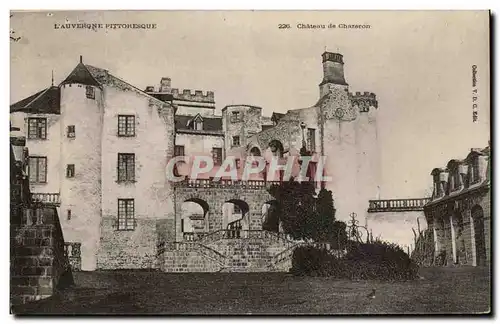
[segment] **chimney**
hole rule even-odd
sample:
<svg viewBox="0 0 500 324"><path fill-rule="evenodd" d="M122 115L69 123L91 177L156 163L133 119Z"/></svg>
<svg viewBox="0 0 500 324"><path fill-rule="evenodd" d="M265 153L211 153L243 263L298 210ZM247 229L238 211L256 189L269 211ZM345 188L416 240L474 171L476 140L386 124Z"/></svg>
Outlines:
<svg viewBox="0 0 500 324"><path fill-rule="evenodd" d="M83 63L83 57L84 56L80 55L80 63Z"/></svg>
<svg viewBox="0 0 500 324"><path fill-rule="evenodd" d="M160 82L160 87L159 92L166 93L170 93L171 89L171 78L167 77L162 77L161 81Z"/></svg>
<svg viewBox="0 0 500 324"><path fill-rule="evenodd" d="M344 76L344 68L343 55L337 53L327 52L322 53L322 59L324 76L323 80L320 85L328 83L336 84L341 85L347 85Z"/></svg>

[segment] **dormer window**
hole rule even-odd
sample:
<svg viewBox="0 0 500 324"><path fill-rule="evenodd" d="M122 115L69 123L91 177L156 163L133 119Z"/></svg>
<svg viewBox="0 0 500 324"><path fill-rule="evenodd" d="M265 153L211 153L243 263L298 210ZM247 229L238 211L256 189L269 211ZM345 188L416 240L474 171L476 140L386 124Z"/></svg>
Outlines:
<svg viewBox="0 0 500 324"><path fill-rule="evenodd" d="M457 169L454 169L450 174L450 187L452 191L457 190L459 189L461 184L460 181L460 175Z"/></svg>
<svg viewBox="0 0 500 324"><path fill-rule="evenodd" d="M434 186L434 194L436 198L441 197L443 193L441 184L439 174L436 174L434 177L434 182L433 180Z"/></svg>
<svg viewBox="0 0 500 324"><path fill-rule="evenodd" d="M191 129L199 131L203 130L203 119L199 114L194 117L194 118L189 120L187 125L189 129Z"/></svg>
<svg viewBox="0 0 500 324"><path fill-rule="evenodd" d="M203 122L200 120L196 120L194 124L194 129L197 130L203 130Z"/></svg>

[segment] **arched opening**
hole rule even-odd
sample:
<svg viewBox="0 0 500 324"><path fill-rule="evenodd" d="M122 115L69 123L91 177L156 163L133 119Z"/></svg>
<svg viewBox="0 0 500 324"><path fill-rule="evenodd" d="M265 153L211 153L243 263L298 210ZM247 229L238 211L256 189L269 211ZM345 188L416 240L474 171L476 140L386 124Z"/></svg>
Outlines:
<svg viewBox="0 0 500 324"><path fill-rule="evenodd" d="M261 156L261 152L259 148L258 147L254 147L249 151L249 155L252 156Z"/></svg>
<svg viewBox="0 0 500 324"><path fill-rule="evenodd" d="M209 210L209 206L207 202L201 199L197 198L191 198L183 202L181 206L181 229L184 241L194 241L202 237L206 233L208 228L207 219L207 214Z"/></svg>
<svg viewBox="0 0 500 324"><path fill-rule="evenodd" d="M482 266L486 265L486 247L485 243L484 222L484 215L483 210L480 206L476 205L471 210L471 214L473 219L474 233L475 250L476 258L476 266Z"/></svg>
<svg viewBox="0 0 500 324"><path fill-rule="evenodd" d="M246 237L248 233L249 227L249 205L244 201L237 199L232 199L225 202L222 207L223 209L223 226L226 230L226 238L239 238Z"/></svg>
<svg viewBox="0 0 500 324"><path fill-rule="evenodd" d="M269 147L273 155L280 158L283 157L284 151L284 147L282 143L278 140L271 140L269 144Z"/></svg>
<svg viewBox="0 0 500 324"><path fill-rule="evenodd" d="M272 200L263 204L262 209L262 229L265 230L278 233L282 232L281 219L281 209L279 204L277 200Z"/></svg>

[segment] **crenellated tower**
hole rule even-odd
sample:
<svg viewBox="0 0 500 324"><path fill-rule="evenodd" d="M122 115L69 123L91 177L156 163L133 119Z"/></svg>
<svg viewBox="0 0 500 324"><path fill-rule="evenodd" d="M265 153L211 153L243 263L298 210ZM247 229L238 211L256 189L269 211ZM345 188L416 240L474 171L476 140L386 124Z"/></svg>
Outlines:
<svg viewBox="0 0 500 324"><path fill-rule="evenodd" d="M333 191L337 209L337 217L341 220L347 220L350 213L354 212L358 214L359 219L364 217L369 199L377 198L379 182L379 161L378 138L376 118L378 103L374 93L366 92L349 93L349 84L345 81L343 56L338 53L324 52L322 56L323 72L323 81L319 84L320 92L320 99L317 105L321 139L321 151L326 157L326 174L331 177L331 181L326 182L326 188Z"/></svg>

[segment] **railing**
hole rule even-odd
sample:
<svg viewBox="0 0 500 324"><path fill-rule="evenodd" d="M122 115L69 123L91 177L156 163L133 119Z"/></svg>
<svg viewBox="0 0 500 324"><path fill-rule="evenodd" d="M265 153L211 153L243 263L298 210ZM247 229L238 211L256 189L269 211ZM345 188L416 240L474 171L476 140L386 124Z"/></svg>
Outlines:
<svg viewBox="0 0 500 324"><path fill-rule="evenodd" d="M227 225L227 231L225 237L228 238L237 238L237 239L241 238L242 230L241 218L232 222Z"/></svg>
<svg viewBox="0 0 500 324"><path fill-rule="evenodd" d="M297 242L290 238L287 234L281 233L277 233L264 230L241 230L228 229L224 230L218 230L214 232L204 235L200 235L200 239L195 241L203 244L207 244L218 241L224 239L265 239L270 240L276 243L284 243L287 247L296 244Z"/></svg>
<svg viewBox="0 0 500 324"><path fill-rule="evenodd" d="M46 204L59 206L60 204L60 194L58 193L31 193L31 198L34 203L41 203Z"/></svg>
<svg viewBox="0 0 500 324"><path fill-rule="evenodd" d="M197 233L191 232L184 232L183 235L183 241L188 241L190 242L198 240L201 237L198 237Z"/></svg>
<svg viewBox="0 0 500 324"><path fill-rule="evenodd" d="M174 184L179 187L196 188L233 188L237 187L240 188L253 189L257 189L266 188L271 185L281 183L278 181L250 180L245 181L239 180L234 180L220 179L219 181L215 181L212 179L191 179L187 178Z"/></svg>
<svg viewBox="0 0 500 324"><path fill-rule="evenodd" d="M368 212L374 212L411 211L423 211L423 206L430 202L430 198L410 198L408 199L399 199L377 200L370 200L369 205Z"/></svg>
<svg viewBox="0 0 500 324"><path fill-rule="evenodd" d="M80 271L81 269L81 243L73 242L65 242L64 250L71 266L72 270Z"/></svg>

